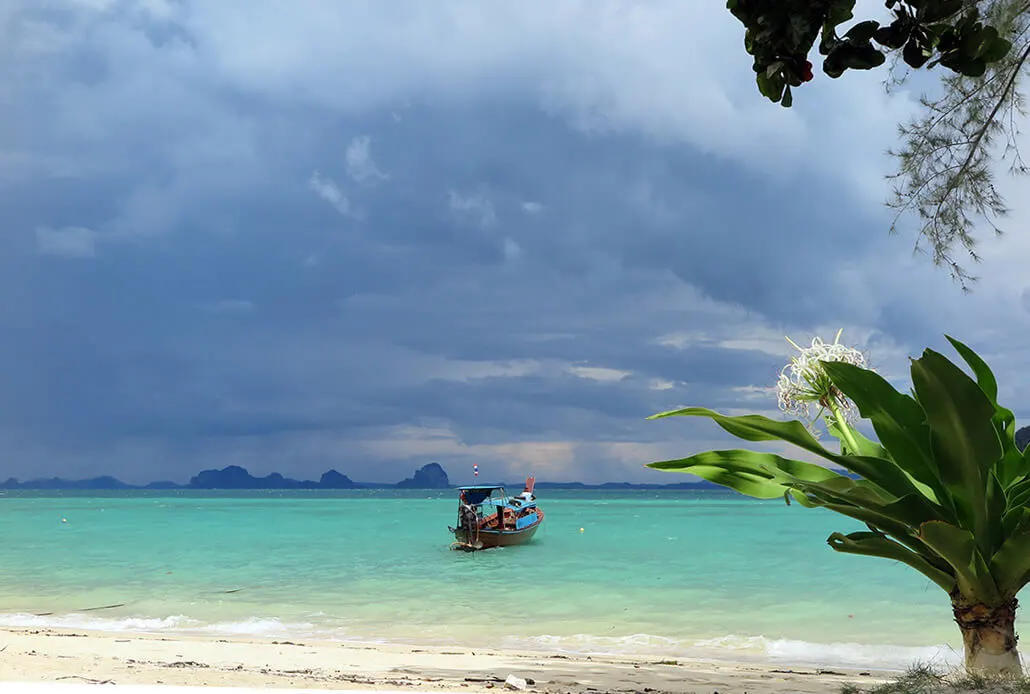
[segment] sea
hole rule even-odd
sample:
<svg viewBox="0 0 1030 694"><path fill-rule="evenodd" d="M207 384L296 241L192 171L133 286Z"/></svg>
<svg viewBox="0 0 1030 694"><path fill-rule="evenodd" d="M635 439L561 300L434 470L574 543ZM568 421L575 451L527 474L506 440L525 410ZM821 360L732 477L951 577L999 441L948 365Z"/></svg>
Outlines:
<svg viewBox="0 0 1030 694"><path fill-rule="evenodd" d="M537 491L546 519L530 545L470 553L449 549L457 504L453 491L356 490L350 491L142 492L7 492L0 496L0 626L76 628L120 632L353 641L518 649L559 653L612 653L663 659L706 659L891 670L918 662L949 666L960 662L960 640L945 593L916 572L887 560L836 554L824 542L831 532L861 530L857 523L829 512L748 499L724 491Z"/></svg>

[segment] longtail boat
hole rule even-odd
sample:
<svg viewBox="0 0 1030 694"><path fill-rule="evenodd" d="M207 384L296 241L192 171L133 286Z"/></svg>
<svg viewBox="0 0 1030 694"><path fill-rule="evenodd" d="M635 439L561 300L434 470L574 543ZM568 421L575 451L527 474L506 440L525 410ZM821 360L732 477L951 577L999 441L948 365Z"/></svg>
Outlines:
<svg viewBox="0 0 1030 694"><path fill-rule="evenodd" d="M508 496L502 486L492 485L465 486L458 488L459 497L457 527L448 527L455 537L452 548L468 551L523 544L531 540L544 519L544 513L537 505L534 493L535 477L527 477L523 491L518 496Z"/></svg>

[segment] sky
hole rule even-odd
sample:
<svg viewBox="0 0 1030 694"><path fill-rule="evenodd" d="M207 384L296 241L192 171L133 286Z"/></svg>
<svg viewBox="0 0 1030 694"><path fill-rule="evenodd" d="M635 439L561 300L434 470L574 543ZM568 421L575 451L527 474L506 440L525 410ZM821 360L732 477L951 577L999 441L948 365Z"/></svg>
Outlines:
<svg viewBox="0 0 1030 694"><path fill-rule="evenodd" d="M718 1L530 0L483 3L453 0L247 0L2 0L0 18L0 477L115 475L129 482L184 481L199 470L232 464L309 479L332 467L363 481L397 481L429 461L440 461L455 482L469 482L476 462L484 479L673 482L687 479L642 468L645 463L735 444L709 421L645 421L647 415L684 404L737 413L776 411L773 383L792 350L785 340L842 335L900 388L908 388L907 359L928 346L945 352L947 333L977 349L1000 375L1002 402L1030 421L1030 274L1030 210L1019 197L1028 182L1003 179L1015 209L1002 238L982 234L980 280L969 295L914 250L913 220L891 237L886 154L918 94L904 90L885 95L881 73L849 73L838 81L821 75L796 93L794 109L783 109L758 95L739 25Z"/></svg>

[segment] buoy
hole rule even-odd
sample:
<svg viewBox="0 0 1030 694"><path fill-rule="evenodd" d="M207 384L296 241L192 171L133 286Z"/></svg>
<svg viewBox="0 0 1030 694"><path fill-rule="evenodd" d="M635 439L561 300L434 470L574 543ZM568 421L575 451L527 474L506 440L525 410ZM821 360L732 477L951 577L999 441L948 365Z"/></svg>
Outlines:
<svg viewBox="0 0 1030 694"><path fill-rule="evenodd" d="M68 522L66 518L62 518L61 521L61 523L66 523Z"/></svg>
<svg viewBox="0 0 1030 694"><path fill-rule="evenodd" d="M579 530L580 533L583 533L584 532L584 528L581 527Z"/></svg>

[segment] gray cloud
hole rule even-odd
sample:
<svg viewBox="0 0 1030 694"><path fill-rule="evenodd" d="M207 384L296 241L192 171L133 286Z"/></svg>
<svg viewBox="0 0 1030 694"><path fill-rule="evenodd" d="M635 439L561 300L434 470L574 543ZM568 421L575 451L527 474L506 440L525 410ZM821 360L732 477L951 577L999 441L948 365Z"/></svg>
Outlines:
<svg viewBox="0 0 1030 694"><path fill-rule="evenodd" d="M53 229L46 227L37 227L36 232L37 247L40 253L75 258L91 258L96 255L95 242L95 231L82 227L67 227L59 229Z"/></svg>
<svg viewBox="0 0 1030 694"><path fill-rule="evenodd" d="M354 138L348 146L345 153L345 157L348 175L356 181L361 182L372 180L385 180L389 178L389 174L380 171L371 155L371 139L367 136L360 136Z"/></svg>
<svg viewBox="0 0 1030 694"><path fill-rule="evenodd" d="M843 325L892 378L905 379L905 357L928 343L940 349L946 329L983 350L1002 374L1026 373L1025 242L1014 237L987 248L990 274L970 298L909 252L911 238L887 238L880 155L911 102L879 93L873 76L815 81L789 112L758 98L736 24L723 7L674 1L631 4L610 0L484 5L400 2L251 3L246 18L219 2L151 2L9 4L2 18L10 38L0 49L0 187L4 192L0 322L0 446L10 475L115 473L132 480L185 477L200 467L241 463L255 471L315 475L332 465L360 479L398 479L422 461L441 460L460 478L476 459L500 477L516 477L529 467L549 479L654 479L640 464L728 441L706 422L644 422L651 412L687 403L744 411L775 407L767 390L788 352L783 336L830 335ZM1002 387L1020 416L1030 416L1030 391L1013 376Z"/></svg>

